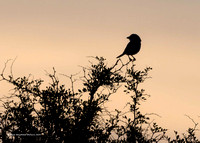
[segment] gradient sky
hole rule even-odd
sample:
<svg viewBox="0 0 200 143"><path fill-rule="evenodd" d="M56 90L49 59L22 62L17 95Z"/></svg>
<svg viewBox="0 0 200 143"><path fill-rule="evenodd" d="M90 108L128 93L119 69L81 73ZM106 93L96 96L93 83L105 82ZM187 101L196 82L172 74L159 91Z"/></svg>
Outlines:
<svg viewBox="0 0 200 143"><path fill-rule="evenodd" d="M23 76L31 73L37 78L46 76L44 70L51 71L52 67L56 67L57 72L70 75L82 71L78 65L88 65L88 60L87 56L101 56L105 57L110 65L116 62L116 58L124 49L128 41L126 37L133 33L137 33L142 38L142 48L139 54L135 56L137 60L136 63L138 69L142 69L149 65L154 69L150 73L152 79L148 79L145 84L141 85L151 97L142 106L143 112L153 112L159 114L162 118L155 117L156 121L164 127L177 130L184 132L189 126L193 126L192 122L183 115L187 114L200 124L199 112L200 108L200 45L200 0L194 0L120 0L22 0L0 0L0 69L2 69L6 60L17 58L13 70L15 76ZM0 83L0 90L2 95L8 93L8 86L4 84ZM122 105L121 97L116 96L113 106ZM127 61L128 59L125 55L122 60Z"/></svg>

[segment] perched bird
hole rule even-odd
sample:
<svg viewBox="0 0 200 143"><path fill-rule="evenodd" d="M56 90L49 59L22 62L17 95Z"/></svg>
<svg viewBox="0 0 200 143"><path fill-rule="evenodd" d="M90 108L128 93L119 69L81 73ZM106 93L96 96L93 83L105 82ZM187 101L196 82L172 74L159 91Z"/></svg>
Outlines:
<svg viewBox="0 0 200 143"><path fill-rule="evenodd" d="M129 56L132 56L135 61L135 57L134 59L133 55L137 54L140 50L141 46L141 41L140 37L136 34L133 34L128 37L126 38L130 40L130 41L127 45L123 53L116 58L119 58L124 55L128 55L129 59L131 60Z"/></svg>

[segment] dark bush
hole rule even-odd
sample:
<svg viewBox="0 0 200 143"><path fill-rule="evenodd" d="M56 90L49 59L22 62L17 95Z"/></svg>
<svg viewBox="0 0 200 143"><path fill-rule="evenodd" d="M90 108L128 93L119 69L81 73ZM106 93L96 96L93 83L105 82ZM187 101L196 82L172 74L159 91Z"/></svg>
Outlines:
<svg viewBox="0 0 200 143"><path fill-rule="evenodd" d="M92 64L88 67L82 67L84 73L78 78L82 83L82 87L77 88L76 90L74 76L68 76L71 81L71 85L67 85L61 84L57 76L55 69L53 69L53 73L48 75L52 82L43 90L41 86L45 82L42 80L32 80L28 77L16 78L13 77L12 72L7 78L4 74L5 67L1 75L2 80L8 82L14 86L13 96L6 101L1 100L5 109L1 114L0 125L2 132L2 142L34 142L61 143L65 142L70 143L103 142L116 142L145 143L158 142L162 140L166 140L169 142L189 142L198 141L195 136L194 129L192 128L188 130L189 136L184 136L182 140L176 133L176 139L172 140L164 134L167 130L160 127L155 123L151 123L149 117L140 111L140 106L141 102L147 100L147 94L144 93L145 90L139 88L140 83L144 82L148 77L148 72L152 69L148 67L141 71L135 69L134 61L130 61L124 64L119 58L114 65L109 67L105 62L105 59L101 57L94 57L96 63L90 62ZM103 105L107 102L109 102L109 97L114 95L117 91L119 87L124 88L124 93L131 97L131 101L126 103L129 107L129 111L132 115L131 117L124 113L116 109L113 114L105 109ZM109 92L103 92L103 89L107 89Z"/></svg>

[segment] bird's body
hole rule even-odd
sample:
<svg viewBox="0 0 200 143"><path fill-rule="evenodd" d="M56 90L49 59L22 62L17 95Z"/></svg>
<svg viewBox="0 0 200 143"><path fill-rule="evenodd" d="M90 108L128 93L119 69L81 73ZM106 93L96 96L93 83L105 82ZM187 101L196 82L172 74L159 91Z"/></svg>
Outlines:
<svg viewBox="0 0 200 143"><path fill-rule="evenodd" d="M123 53L116 58L119 58L124 55L129 55L127 56L132 55L133 55L137 54L140 50L141 46L141 41L140 37L136 34L134 34L130 35L129 37L127 37L130 41L127 45Z"/></svg>

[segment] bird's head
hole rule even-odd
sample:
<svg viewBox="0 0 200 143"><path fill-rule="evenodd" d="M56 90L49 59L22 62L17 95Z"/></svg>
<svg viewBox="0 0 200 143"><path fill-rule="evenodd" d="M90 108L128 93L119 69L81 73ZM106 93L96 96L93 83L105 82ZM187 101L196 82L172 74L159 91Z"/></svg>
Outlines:
<svg viewBox="0 0 200 143"><path fill-rule="evenodd" d="M141 42L141 41L140 37L136 34L132 34L128 37L126 38L129 39L131 41L136 41Z"/></svg>

